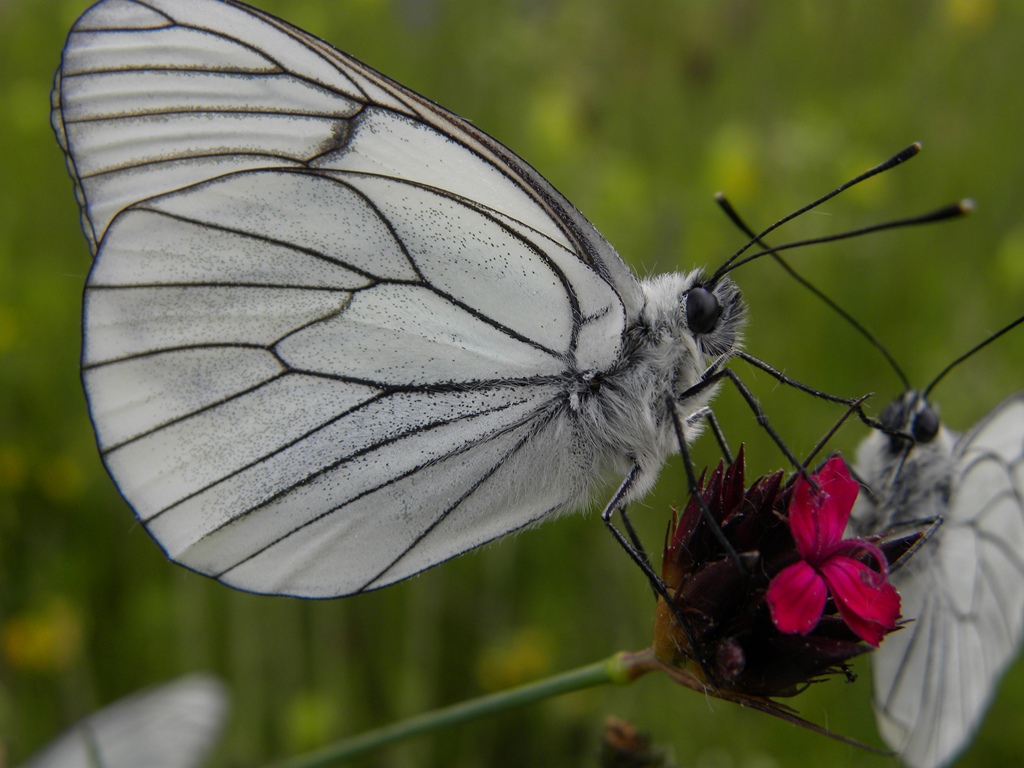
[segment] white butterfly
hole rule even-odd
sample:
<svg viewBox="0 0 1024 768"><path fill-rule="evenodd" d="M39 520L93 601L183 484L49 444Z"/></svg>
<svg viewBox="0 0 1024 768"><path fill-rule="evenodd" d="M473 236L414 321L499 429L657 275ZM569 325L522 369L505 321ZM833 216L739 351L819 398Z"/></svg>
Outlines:
<svg viewBox="0 0 1024 768"><path fill-rule="evenodd" d="M610 472L628 475L628 500L646 492L676 445L667 400L675 400L684 416L704 408L714 390L703 377L737 349L745 314L738 290L727 277L708 280L700 270L639 281L589 222L530 166L475 127L299 29L233 0L103 0L80 17L69 36L53 94L53 125L76 183L84 230L96 256L84 295L83 381L102 459L125 499L171 560L245 590L313 597L339 596L382 587L540 519L585 506L592 488Z"/></svg>
<svg viewBox="0 0 1024 768"><path fill-rule="evenodd" d="M30 759L22 768L194 768L202 763L220 731L226 717L227 699L223 684L208 675L192 674L163 685L145 690L120 700L82 720Z"/></svg>
<svg viewBox="0 0 1024 768"><path fill-rule="evenodd" d="M1020 650L1024 621L1024 391L1008 398L964 436L946 430L922 394L909 390L886 408L881 419L886 426L913 434L917 442L908 450L908 442L876 431L859 448L857 470L877 500L862 492L853 513L852 524L858 534L878 533L903 523L942 520L932 537L890 577L901 593L903 615L914 620L892 635L872 654L876 719L882 737L911 768L933 768L950 763L974 736L1001 676Z"/></svg>

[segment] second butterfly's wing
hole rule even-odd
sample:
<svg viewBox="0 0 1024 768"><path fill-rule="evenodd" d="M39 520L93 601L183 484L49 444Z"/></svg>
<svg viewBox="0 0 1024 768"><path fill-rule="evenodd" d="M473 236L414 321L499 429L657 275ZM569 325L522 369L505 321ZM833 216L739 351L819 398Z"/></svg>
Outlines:
<svg viewBox="0 0 1024 768"><path fill-rule="evenodd" d="M82 720L32 758L21 768L178 768L198 768L204 761L224 723L227 705L227 697L223 686L217 679L201 674L192 674L163 685L142 691L120 700Z"/></svg>
<svg viewBox="0 0 1024 768"><path fill-rule="evenodd" d="M82 15L70 34L54 91L53 128L66 151L95 260L84 297L83 379L99 447L108 471L149 532L174 561L246 590L316 597L343 595L384 586L550 514L582 503L601 461L561 419L572 388L616 362L625 326L642 305L637 281L597 231L536 172L483 132L304 32L240 3L211 0L104 0Z"/></svg>
<svg viewBox="0 0 1024 768"><path fill-rule="evenodd" d="M873 656L874 697L879 728L885 740L911 768L933 768L947 764L962 750L977 729L1002 674L1019 652L1024 627L1024 392L1005 401L955 444L955 475L945 490L949 497L942 524L933 538L892 577L901 594L903 615L913 621L902 630L889 636ZM913 517L912 510L904 510L902 517Z"/></svg>

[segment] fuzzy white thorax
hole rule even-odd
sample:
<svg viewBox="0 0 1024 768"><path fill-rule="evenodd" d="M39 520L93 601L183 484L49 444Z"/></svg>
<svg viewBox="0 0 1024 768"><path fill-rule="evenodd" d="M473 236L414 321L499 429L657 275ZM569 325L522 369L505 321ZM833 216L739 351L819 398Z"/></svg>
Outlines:
<svg viewBox="0 0 1024 768"><path fill-rule="evenodd" d="M709 364L738 348L746 315L736 286L726 278L712 288L722 307L722 315L714 331L697 337L687 326L686 298L689 291L703 282L704 272L696 270L687 274L675 273L661 275L640 281L645 302L637 320L626 330L624 348L616 366L596 380L593 392L574 401L578 410L573 416L584 443L592 446L596 463L621 478L635 464L640 468L627 499L638 498L651 489L666 458L679 450L668 406L670 396L682 421L708 404L717 389L717 384L681 399L682 394L700 382ZM683 427L688 442L692 442L703 430L703 421L699 419Z"/></svg>

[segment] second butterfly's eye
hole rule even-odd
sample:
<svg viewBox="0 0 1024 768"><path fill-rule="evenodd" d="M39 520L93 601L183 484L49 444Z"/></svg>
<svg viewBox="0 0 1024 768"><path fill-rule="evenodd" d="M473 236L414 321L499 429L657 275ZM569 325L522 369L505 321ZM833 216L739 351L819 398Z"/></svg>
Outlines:
<svg viewBox="0 0 1024 768"><path fill-rule="evenodd" d="M686 300L686 317L687 325L691 332L697 335L708 333L714 329L721 314L722 308L718 300L713 293L702 287L697 287L688 292Z"/></svg>
<svg viewBox="0 0 1024 768"><path fill-rule="evenodd" d="M915 439L919 443L930 443L936 436L940 426L940 420L936 412L930 406L926 406L917 414L912 427L912 433Z"/></svg>
<svg viewBox="0 0 1024 768"><path fill-rule="evenodd" d="M885 429L894 432L902 430L904 426L905 411L902 398L893 401L888 404L883 411L880 418L881 423Z"/></svg>

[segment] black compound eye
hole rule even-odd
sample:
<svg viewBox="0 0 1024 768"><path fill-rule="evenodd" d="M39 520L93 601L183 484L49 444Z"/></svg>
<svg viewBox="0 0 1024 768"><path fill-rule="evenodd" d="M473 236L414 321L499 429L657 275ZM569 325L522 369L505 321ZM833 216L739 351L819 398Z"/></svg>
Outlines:
<svg viewBox="0 0 1024 768"><path fill-rule="evenodd" d="M718 300L713 293L702 287L695 287L687 293L686 306L686 315L687 325L691 332L697 335L708 333L714 329L722 312L722 308Z"/></svg>
<svg viewBox="0 0 1024 768"><path fill-rule="evenodd" d="M903 427L905 415L905 411L902 399L898 399L891 402L886 406L881 415L880 420L884 428L893 431L900 431Z"/></svg>
<svg viewBox="0 0 1024 768"><path fill-rule="evenodd" d="M940 424L940 420L938 415L930 406L926 406L917 414L912 427L912 433L915 439L919 443L930 443L936 436L939 430Z"/></svg>

